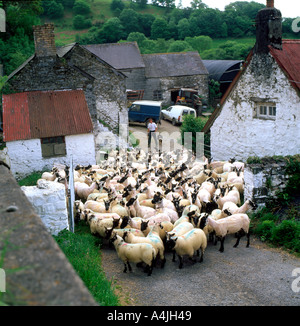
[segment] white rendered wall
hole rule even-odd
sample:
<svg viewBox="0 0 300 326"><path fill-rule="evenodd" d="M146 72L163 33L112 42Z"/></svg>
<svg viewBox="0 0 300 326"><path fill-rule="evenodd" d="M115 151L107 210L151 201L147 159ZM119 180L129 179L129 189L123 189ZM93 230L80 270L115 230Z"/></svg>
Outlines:
<svg viewBox="0 0 300 326"><path fill-rule="evenodd" d="M81 165L95 164L96 160L94 138L93 134L83 134L79 135L65 136L66 148L66 156L55 157L51 158L42 158L41 142L40 139L36 139L16 141L6 143L11 166L11 171L16 178L21 178L30 174L35 171L50 170L56 164L70 165L70 158L72 154L74 164L83 164Z"/></svg>
<svg viewBox="0 0 300 326"><path fill-rule="evenodd" d="M65 190L65 186L57 182L48 181L40 179L38 182L37 186L21 187L22 190L34 208L36 212L41 218L48 231L53 235L57 235L61 230L65 229L69 229L68 215L66 201Z"/></svg>
<svg viewBox="0 0 300 326"><path fill-rule="evenodd" d="M216 119L211 128L211 154L214 160L227 160L234 157L239 160L246 161L248 157L253 156L261 157L279 155L293 155L299 153L300 145L300 102L299 97L280 68L271 56L269 59L272 64L270 76L265 76L262 71L261 75L252 72L258 67L251 67L256 64L254 56L250 64L227 99L220 114ZM255 103L252 98L271 98L276 104L276 120L263 120L253 117Z"/></svg>

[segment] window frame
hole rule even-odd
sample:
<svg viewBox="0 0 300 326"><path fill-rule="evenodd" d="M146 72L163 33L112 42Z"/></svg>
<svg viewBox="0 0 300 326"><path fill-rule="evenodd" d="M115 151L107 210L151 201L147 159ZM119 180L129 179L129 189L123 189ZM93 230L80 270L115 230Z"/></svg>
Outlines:
<svg viewBox="0 0 300 326"><path fill-rule="evenodd" d="M41 147L42 155L43 158L64 157L67 153L66 148L65 136L58 136L56 137L45 137L40 139L41 143ZM62 144L64 145L62 150ZM50 149L50 154L48 153L49 151Z"/></svg>
<svg viewBox="0 0 300 326"><path fill-rule="evenodd" d="M276 103L272 102L260 102L262 103L257 103L255 107L255 112L254 117L263 120L276 120L277 110Z"/></svg>

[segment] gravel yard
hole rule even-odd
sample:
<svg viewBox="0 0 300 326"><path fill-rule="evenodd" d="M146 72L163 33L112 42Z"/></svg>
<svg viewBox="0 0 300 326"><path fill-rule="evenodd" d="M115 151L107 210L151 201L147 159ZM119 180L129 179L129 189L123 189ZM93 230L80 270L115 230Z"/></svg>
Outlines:
<svg viewBox="0 0 300 326"><path fill-rule="evenodd" d="M167 252L166 257L167 261L163 270L158 266L153 269L153 274L149 277L141 269L132 264L133 272L123 273L123 263L117 256L115 249L104 247L102 251L102 262L105 274L109 280L113 279L117 288L118 293L122 299L122 305L129 306L300 306L300 292L292 291L292 285L300 290L299 270L297 276L292 276L293 269L300 268L300 259L293 256L279 249L273 249L268 247L258 239L252 237L249 248L245 247L246 239L242 238L238 248L232 248L235 241L234 236L228 236L225 241L225 253L219 253L219 243L215 246L209 242L204 256L203 263L194 263L185 258L183 269L178 269L178 258L172 263L172 253Z"/></svg>

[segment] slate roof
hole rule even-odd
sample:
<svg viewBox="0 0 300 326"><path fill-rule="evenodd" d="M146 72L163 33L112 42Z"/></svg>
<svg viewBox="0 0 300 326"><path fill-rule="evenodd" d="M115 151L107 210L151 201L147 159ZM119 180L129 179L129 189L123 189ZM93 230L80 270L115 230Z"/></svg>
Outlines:
<svg viewBox="0 0 300 326"><path fill-rule="evenodd" d="M146 77L151 78L169 77L180 76L203 75L208 75L208 72L202 61L202 60L198 52L193 52L172 53L156 54L146 54L142 55L145 65L145 71Z"/></svg>
<svg viewBox="0 0 300 326"><path fill-rule="evenodd" d="M109 64L116 69L121 69L143 68L145 67L140 51L136 42L126 42L122 43L111 43L103 44L81 45L85 48Z"/></svg>

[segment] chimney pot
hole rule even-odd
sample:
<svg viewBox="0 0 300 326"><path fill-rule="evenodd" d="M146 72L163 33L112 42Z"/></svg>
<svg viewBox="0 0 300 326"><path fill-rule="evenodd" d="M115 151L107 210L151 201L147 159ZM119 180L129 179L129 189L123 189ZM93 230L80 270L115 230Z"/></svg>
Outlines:
<svg viewBox="0 0 300 326"><path fill-rule="evenodd" d="M274 8L274 0L267 0L267 2L266 6L270 8Z"/></svg>

